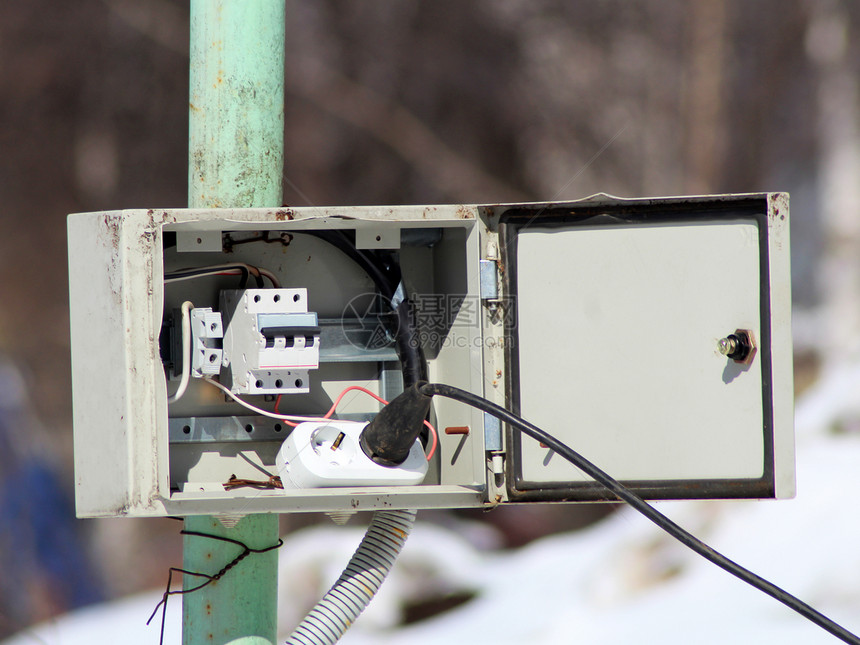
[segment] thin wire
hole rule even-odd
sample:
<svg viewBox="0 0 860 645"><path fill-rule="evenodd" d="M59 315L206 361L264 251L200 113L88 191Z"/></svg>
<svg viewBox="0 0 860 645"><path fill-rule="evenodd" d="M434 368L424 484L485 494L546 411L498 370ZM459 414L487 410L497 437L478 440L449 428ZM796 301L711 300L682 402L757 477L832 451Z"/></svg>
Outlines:
<svg viewBox="0 0 860 645"><path fill-rule="evenodd" d="M273 288L280 288L281 284L275 274L268 270L245 263L239 262L234 262L204 267L185 269L175 271L165 274L165 283L186 279L215 275L226 270L235 269L243 269L249 271L252 275L266 277L271 283Z"/></svg>
<svg viewBox="0 0 860 645"><path fill-rule="evenodd" d="M707 560L755 588L777 600L841 640L852 645L860 645L860 638L798 598L721 554L655 509L636 494L574 450L551 435L498 405L468 391L442 384L426 384L419 388L423 394L430 396L437 395L456 400L488 413L547 446L613 493L618 499L626 503L677 540Z"/></svg>
<svg viewBox="0 0 860 645"><path fill-rule="evenodd" d="M271 412L255 406L240 398L222 384L208 377L204 377L204 381L218 388L237 403L250 410L267 417L285 421L317 421L321 418L317 417L278 414Z"/></svg>
<svg viewBox="0 0 860 645"><path fill-rule="evenodd" d="M168 398L168 403L174 403L181 399L185 393L190 379L191 367L191 344L190 311L194 306L191 301L184 301L181 307L182 351L182 358L183 362L180 382L174 394Z"/></svg>
<svg viewBox="0 0 860 645"><path fill-rule="evenodd" d="M384 405L389 403L367 389L360 386L350 386L343 390L330 409L325 415L316 417L281 414L277 412L277 406L279 402L280 396L276 402L275 413L255 406L237 396L222 384L206 376L203 380L218 388L236 402L247 409L267 417L280 420L289 425L296 427L289 421L310 422L316 422L330 418L345 394L351 390L359 390L371 396ZM434 426L425 420L424 424L429 428L432 439L431 448L426 457L429 462L438 447L438 435Z"/></svg>
<svg viewBox="0 0 860 645"><path fill-rule="evenodd" d="M278 414L277 409L282 396L277 397L274 413L255 406L240 398L219 382L205 376L204 381L218 388L237 403L250 410L267 417L282 420L285 424L295 427L294 421L303 422L330 419L345 394L351 390L359 390L371 396L384 405L389 403L367 389L360 386L351 386L342 391L328 412L323 417L314 417ZM182 304L183 373L177 393L167 400L171 403L179 400L186 391L190 375L191 336L189 314L185 306L189 309L194 306L189 300ZM275 276L269 271L243 263L232 263L207 267L200 273L189 273L178 271L166 275L165 282L190 279L198 277L221 274L226 271L240 269L255 271L267 277L276 287L280 286ZM434 426L425 419L424 423L430 431L431 447L426 456L428 462L434 455L438 446L438 435Z"/></svg>
<svg viewBox="0 0 860 645"><path fill-rule="evenodd" d="M274 545L260 549L254 549L241 541L226 537L193 531L183 530L179 534L208 538L231 543L241 547L243 551L214 575L199 572L195 572L171 566L168 571L168 579L165 591L161 599L157 604L145 625L149 625L161 606L162 608L160 639L159 643L163 645L166 614L168 600L171 595L183 595L197 591L220 579L247 556L256 553L263 553L280 548L283 544L283 540L279 538L278 543ZM174 572L182 574L205 578L206 581L192 588L171 591L172 576Z"/></svg>
<svg viewBox="0 0 860 645"><path fill-rule="evenodd" d="M370 390L361 386L354 385L344 389L335 400L328 412L318 419L329 419L334 413L344 396L349 392L355 390L362 392L370 396L383 405L389 405L387 401ZM427 461L431 460L437 449L438 443L438 435L434 426L428 421L424 419L424 425L429 429L432 440L430 449L426 456ZM281 398L280 394L276 400L274 409L277 413ZM295 425L287 422L288 425Z"/></svg>
<svg viewBox="0 0 860 645"><path fill-rule="evenodd" d="M275 274L267 270L262 268L257 268L260 274L268 279L272 285L273 288L280 288L281 284Z"/></svg>
<svg viewBox="0 0 860 645"><path fill-rule="evenodd" d="M178 282L216 275L220 276L247 275L247 273L238 268L236 269L230 269L215 271L210 271L199 273L179 274L181 273L174 274L170 277L165 279L165 284L170 284Z"/></svg>

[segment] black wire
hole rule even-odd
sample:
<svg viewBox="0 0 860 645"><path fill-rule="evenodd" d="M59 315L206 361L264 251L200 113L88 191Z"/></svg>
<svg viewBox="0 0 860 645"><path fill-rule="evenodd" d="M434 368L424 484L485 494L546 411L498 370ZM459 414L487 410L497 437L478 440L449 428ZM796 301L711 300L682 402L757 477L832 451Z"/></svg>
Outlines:
<svg viewBox="0 0 860 645"><path fill-rule="evenodd" d="M643 499L578 453L551 435L498 405L468 391L442 384L424 384L419 391L428 396L437 395L456 400L488 413L542 443L570 462L674 538L712 563L780 602L846 643L860 645L860 638L796 597L724 556L694 536L648 504Z"/></svg>
<svg viewBox="0 0 860 645"><path fill-rule="evenodd" d="M397 316L395 334L395 348L402 367L404 390L415 384L427 379L426 365L419 337L413 304L409 298L405 298L398 305L394 312Z"/></svg>
<svg viewBox="0 0 860 645"><path fill-rule="evenodd" d="M421 347L413 304L402 287L402 274L397 256L392 252L384 250L373 251L357 249L353 237L340 230L332 231L302 231L327 242L340 250L362 268L369 276L378 290L393 307L394 318L389 323L388 329L395 341L395 348L402 367L404 389L427 378L426 365ZM400 287L403 298L395 307L392 301Z"/></svg>
<svg viewBox="0 0 860 645"><path fill-rule="evenodd" d="M357 249L354 240L342 231L337 230L331 231L303 231L303 233L319 238L336 247L361 267L374 283L378 291L389 300L393 297L400 280L398 275L396 279L380 262L375 261L372 255Z"/></svg>
<svg viewBox="0 0 860 645"><path fill-rule="evenodd" d="M149 625L160 607L162 611L160 631L160 645L163 643L168 598L173 595L183 595L195 592L218 580L249 555L263 553L280 548L283 544L283 540L279 538L278 543L274 545L260 549L251 548L243 542L232 538L188 530L181 530L180 534L207 538L230 543L240 546L243 550L235 558L216 573L212 575L200 572L195 572L171 566L168 571L168 579L165 591L161 599L155 607L146 624ZM204 578L205 582L193 587L171 591L172 577L174 573ZM181 518L168 516L169 519L184 520Z"/></svg>

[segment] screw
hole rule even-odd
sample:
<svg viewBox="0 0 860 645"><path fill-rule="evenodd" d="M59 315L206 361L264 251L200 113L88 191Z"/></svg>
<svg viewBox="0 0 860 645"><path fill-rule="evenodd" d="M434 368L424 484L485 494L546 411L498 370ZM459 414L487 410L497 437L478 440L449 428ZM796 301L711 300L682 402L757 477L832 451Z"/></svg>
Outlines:
<svg viewBox="0 0 860 645"><path fill-rule="evenodd" d="M730 337L723 338L718 341L718 350L723 356L728 356L736 352L738 348L738 342L736 338Z"/></svg>
<svg viewBox="0 0 860 645"><path fill-rule="evenodd" d="M754 339L751 331L739 329L733 333L718 341L718 351L725 356L737 363L745 364L749 365L756 351Z"/></svg>

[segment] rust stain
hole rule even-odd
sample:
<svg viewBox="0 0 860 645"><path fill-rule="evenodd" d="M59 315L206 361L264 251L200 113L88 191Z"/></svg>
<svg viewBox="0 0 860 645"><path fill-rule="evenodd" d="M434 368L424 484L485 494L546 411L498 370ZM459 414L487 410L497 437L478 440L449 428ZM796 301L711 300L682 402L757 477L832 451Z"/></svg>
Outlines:
<svg viewBox="0 0 860 645"><path fill-rule="evenodd" d="M465 219L473 219L473 214L470 209L465 206L461 205L456 209L456 214L458 218Z"/></svg>
<svg viewBox="0 0 860 645"><path fill-rule="evenodd" d="M109 235L112 248L117 251L119 250L120 230L120 224L118 220L110 217L106 212L103 218L103 220Z"/></svg>
<svg viewBox="0 0 860 645"><path fill-rule="evenodd" d="M278 221L284 221L293 220L295 216L293 209L281 209L275 212L275 219Z"/></svg>
<svg viewBox="0 0 860 645"><path fill-rule="evenodd" d="M122 303L122 284L119 278L120 272L121 230L121 223L119 219L111 217L106 212L103 216L103 220L110 253L110 268L108 272L111 294L115 303L119 305Z"/></svg>

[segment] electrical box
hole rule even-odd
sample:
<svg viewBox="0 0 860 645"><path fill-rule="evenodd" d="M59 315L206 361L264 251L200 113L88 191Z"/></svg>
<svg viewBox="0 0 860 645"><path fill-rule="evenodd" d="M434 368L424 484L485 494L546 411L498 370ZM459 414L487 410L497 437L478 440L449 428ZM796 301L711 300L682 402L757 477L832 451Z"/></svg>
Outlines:
<svg viewBox="0 0 860 645"><path fill-rule="evenodd" d="M547 448L462 404L435 397L429 420L439 438L436 447L429 431L410 453L408 468L377 474L360 452L356 432L388 401L404 389L397 313L407 300L413 343L429 380L469 390L521 414L647 498L773 498L793 495L794 479L788 206L784 193L625 200L602 195L570 203L254 209L153 209L74 214L68 220L77 513L82 517L473 507L498 504L608 499L604 490ZM301 458L303 466L274 486L277 474ZM390 291L379 288L385 276L396 276Z"/></svg>

